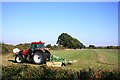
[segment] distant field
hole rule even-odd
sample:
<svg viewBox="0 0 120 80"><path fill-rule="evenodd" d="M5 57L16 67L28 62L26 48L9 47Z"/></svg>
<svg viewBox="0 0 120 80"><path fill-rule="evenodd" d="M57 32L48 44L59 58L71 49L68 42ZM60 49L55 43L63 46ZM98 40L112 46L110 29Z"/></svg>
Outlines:
<svg viewBox="0 0 120 80"><path fill-rule="evenodd" d="M66 58L67 60L71 60L75 61L71 64L73 65L69 65L62 68L68 69L81 70L79 69L86 68L84 69L91 67L91 68L102 69L118 69L118 50L116 49L83 49L79 50L51 50L51 53L59 57ZM19 63L14 63L14 59L13 54L4 54L6 55L2 55L2 65L5 66L12 65L16 65ZM40 66L42 65L37 65L33 64L23 63L25 64L33 66Z"/></svg>

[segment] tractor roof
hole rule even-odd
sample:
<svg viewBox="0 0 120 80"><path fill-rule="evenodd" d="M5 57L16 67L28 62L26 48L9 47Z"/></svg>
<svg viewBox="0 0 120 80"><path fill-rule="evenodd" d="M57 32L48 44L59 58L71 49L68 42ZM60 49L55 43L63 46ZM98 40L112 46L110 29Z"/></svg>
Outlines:
<svg viewBox="0 0 120 80"><path fill-rule="evenodd" d="M45 42L44 42L38 41L40 42L33 42L30 44L45 44Z"/></svg>

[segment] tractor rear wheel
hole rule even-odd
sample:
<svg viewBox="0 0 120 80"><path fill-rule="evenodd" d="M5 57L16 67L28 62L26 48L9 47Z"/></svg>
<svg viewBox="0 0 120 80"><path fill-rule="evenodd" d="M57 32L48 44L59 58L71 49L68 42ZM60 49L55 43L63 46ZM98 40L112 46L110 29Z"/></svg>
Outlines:
<svg viewBox="0 0 120 80"><path fill-rule="evenodd" d="M23 63L24 61L24 59L22 55L17 55L15 58L15 62L19 63Z"/></svg>
<svg viewBox="0 0 120 80"><path fill-rule="evenodd" d="M46 62L45 54L44 53L40 51L36 51L33 56L33 62L37 64L41 64Z"/></svg>

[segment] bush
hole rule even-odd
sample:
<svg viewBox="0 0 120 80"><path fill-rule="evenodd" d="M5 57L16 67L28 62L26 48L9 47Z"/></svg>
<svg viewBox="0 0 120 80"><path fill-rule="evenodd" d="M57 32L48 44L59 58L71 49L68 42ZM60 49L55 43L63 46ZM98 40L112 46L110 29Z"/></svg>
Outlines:
<svg viewBox="0 0 120 80"><path fill-rule="evenodd" d="M36 79L43 80L47 79L52 80L96 80L96 78L100 80L118 80L120 79L118 75L120 74L120 71L117 71L113 70L115 71L105 70L106 71L101 70L97 70L91 69L91 68L87 70L88 69L83 69L79 71L75 71L70 69L68 70L67 68L67 70L60 68L50 68L45 65L37 67L33 67L26 65L20 65L19 63L19 65L5 66L2 67L2 79L5 80L9 80L7 79L14 80L24 80L31 79L29 80L33 79L36 80L34 79L38 80Z"/></svg>

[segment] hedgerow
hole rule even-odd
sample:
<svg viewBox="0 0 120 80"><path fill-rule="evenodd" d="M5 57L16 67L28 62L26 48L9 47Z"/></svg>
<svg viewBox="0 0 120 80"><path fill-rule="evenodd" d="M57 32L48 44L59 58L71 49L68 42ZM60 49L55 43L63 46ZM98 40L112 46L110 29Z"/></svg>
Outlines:
<svg viewBox="0 0 120 80"><path fill-rule="evenodd" d="M119 74L120 76L120 71L114 70L113 71L109 70L97 70L89 68L90 69L82 69L78 71L77 71L70 69L64 69L60 68L48 67L45 65L37 67L33 67L28 65L14 65L10 66L3 66L2 69L2 79L5 80L9 80L7 79L12 80L34 80L32 79L37 80L39 79L40 80L50 79L48 80L97 80L95 79L102 80L120 80Z"/></svg>

